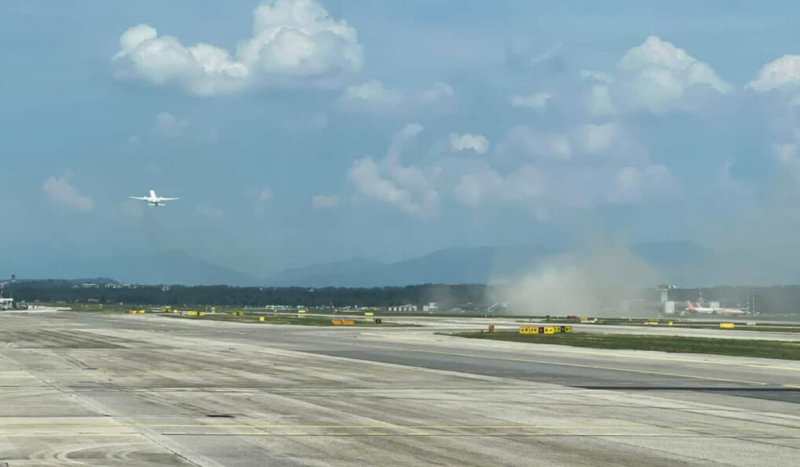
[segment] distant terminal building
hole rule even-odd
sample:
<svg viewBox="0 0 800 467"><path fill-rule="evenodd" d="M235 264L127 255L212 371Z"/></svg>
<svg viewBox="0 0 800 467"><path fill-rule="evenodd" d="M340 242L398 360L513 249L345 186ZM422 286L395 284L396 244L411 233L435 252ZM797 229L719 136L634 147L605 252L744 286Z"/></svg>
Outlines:
<svg viewBox="0 0 800 467"><path fill-rule="evenodd" d="M0 310L8 310L12 308L13 308L13 303L14 299L12 298L1 298L0 296Z"/></svg>
<svg viewBox="0 0 800 467"><path fill-rule="evenodd" d="M676 292L678 291L677 287L673 285L664 284L659 286L661 294L661 303L665 303L669 301L675 301Z"/></svg>
<svg viewBox="0 0 800 467"><path fill-rule="evenodd" d="M438 304L435 302L431 302L423 306L422 309L425 312L429 312L438 310Z"/></svg>
<svg viewBox="0 0 800 467"><path fill-rule="evenodd" d="M404 312L414 312L418 310L416 305L407 304L407 305L398 306L394 306L388 307L387 311Z"/></svg>

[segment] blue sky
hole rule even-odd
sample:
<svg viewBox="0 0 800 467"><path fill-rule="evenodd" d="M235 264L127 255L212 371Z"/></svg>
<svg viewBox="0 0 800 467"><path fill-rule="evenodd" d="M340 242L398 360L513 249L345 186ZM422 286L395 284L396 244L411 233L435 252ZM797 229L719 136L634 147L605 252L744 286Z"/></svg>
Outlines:
<svg viewBox="0 0 800 467"><path fill-rule="evenodd" d="M9 1L0 20L0 62L5 76L0 84L0 181L3 191L0 207L13 226L0 230L0 253L10 268L33 263L32 274L43 275L47 264L176 250L261 277L284 268L357 257L390 261L449 247L482 246L567 245L590 236L622 236L636 242L688 239L719 248L793 246L800 213L795 207L800 181L800 134L796 109L800 95L800 31L785 20L800 13L800 6L789 2L677 1L654 4L633 1L495 2L459 1L228 1L49 2ZM184 199L156 212L126 198L151 189Z"/></svg>

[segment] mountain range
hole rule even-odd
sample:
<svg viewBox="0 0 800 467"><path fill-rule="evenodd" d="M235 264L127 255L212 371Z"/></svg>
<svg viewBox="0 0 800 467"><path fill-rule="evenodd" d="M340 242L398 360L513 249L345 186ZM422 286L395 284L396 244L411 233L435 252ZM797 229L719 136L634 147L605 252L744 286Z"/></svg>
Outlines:
<svg viewBox="0 0 800 467"><path fill-rule="evenodd" d="M267 278L263 283L268 286L357 287L400 286L425 283L457 284L462 283L485 283L500 279L513 279L534 270L544 261L565 254L564 250L538 246L534 247L506 248L483 247L443 249L418 257L391 263L387 263L358 259L285 270ZM708 274L704 266L712 263L715 256L711 251L701 245L686 241L635 244L630 248L632 255L657 270L667 282L682 278L694 281L701 280Z"/></svg>
<svg viewBox="0 0 800 467"><path fill-rule="evenodd" d="M387 263L364 259L353 259L285 270L267 277L260 277L217 265L182 252L164 252L89 260L71 264L38 266L22 265L6 272L16 273L18 278L53 278L110 277L122 283L208 285L222 284L244 286L361 287L399 286L428 283L456 284L461 283L485 283L499 279L512 279L535 269L546 261L557 258L568 251L541 246L514 248L479 247L442 249L423 256ZM633 244L629 249L629 253L659 272L665 282L694 286L728 283L753 283L770 280L758 268L752 267L747 261L761 256L731 252L722 253L688 241ZM789 283L800 280L800 272L785 266L780 274L787 277L778 282ZM611 265L615 261L612 256L608 261Z"/></svg>

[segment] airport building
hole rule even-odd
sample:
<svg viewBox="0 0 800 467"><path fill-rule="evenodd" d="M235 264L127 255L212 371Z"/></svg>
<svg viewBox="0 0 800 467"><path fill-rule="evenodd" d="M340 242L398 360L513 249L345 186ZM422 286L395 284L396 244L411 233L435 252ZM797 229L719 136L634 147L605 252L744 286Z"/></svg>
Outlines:
<svg viewBox="0 0 800 467"><path fill-rule="evenodd" d="M13 308L13 303L14 299L12 298L4 298L0 297L0 310L8 310L12 308Z"/></svg>

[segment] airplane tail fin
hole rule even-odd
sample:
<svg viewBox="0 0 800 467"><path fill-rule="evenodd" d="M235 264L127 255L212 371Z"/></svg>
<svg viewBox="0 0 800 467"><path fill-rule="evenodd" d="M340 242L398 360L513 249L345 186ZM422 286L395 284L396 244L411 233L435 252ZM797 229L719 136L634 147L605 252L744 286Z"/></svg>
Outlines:
<svg viewBox="0 0 800 467"><path fill-rule="evenodd" d="M155 199L157 197L155 191L151 189L150 192L150 196Z"/></svg>
<svg viewBox="0 0 800 467"><path fill-rule="evenodd" d="M693 312L695 311L695 307L694 306L691 302L687 300L687 306L689 310Z"/></svg>

